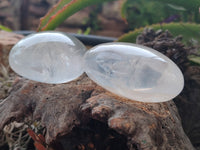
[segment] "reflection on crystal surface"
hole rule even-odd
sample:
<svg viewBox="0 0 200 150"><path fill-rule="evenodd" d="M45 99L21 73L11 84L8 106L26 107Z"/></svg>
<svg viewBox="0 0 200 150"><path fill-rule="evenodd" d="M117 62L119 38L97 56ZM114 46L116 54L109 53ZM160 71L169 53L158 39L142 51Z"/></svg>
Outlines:
<svg viewBox="0 0 200 150"><path fill-rule="evenodd" d="M168 58L162 54L152 49L145 47L133 44L123 43L110 43L97 46L93 48L85 54L85 70L88 76L97 83L106 89L114 93L128 98L134 100L146 102L161 102L169 100L173 98L180 93L183 87L184 83L183 76L181 72L177 66Z"/></svg>
<svg viewBox="0 0 200 150"><path fill-rule="evenodd" d="M83 72L82 59L85 53L86 49L84 45L80 41L73 37L68 35L68 36L58 32L43 32L30 35L18 42L12 49L9 56L9 62L12 69L17 73L29 79L41 82L48 83L62 83L70 81L75 79L80 76Z"/></svg>

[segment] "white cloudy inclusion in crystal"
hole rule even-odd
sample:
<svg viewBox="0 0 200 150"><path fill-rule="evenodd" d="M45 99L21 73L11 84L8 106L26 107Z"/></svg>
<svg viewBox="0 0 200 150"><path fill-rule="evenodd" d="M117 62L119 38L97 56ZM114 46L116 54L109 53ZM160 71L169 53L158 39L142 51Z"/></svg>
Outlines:
<svg viewBox="0 0 200 150"><path fill-rule="evenodd" d="M15 72L24 77L32 80L47 83L63 83L68 82L75 79L80 76L83 72L82 60L86 50L85 46L77 39L74 37L57 32L42 32L38 33L32 34L23 39L16 44L12 49L9 55L9 63L11 67Z"/></svg>
<svg viewBox="0 0 200 150"><path fill-rule="evenodd" d="M97 83L103 87L111 92L116 94L133 100L145 102L162 102L170 100L176 96L181 92L183 88L184 82L183 76L179 68L168 58L162 54L152 49L146 47L133 44L123 43L119 43L111 43L99 45L93 48L85 54L85 71L90 78Z"/></svg>

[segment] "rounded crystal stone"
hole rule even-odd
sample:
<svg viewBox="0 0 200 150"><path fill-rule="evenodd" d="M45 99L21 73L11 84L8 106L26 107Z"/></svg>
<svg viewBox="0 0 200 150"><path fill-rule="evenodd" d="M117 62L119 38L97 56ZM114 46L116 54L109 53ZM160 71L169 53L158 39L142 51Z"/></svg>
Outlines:
<svg viewBox="0 0 200 150"><path fill-rule="evenodd" d="M68 82L75 79L80 76L83 72L83 68L82 63L84 53L85 54L86 50L85 46L76 38L69 35L66 35L59 32L41 32L39 33L31 34L17 43L11 50L9 57L9 63L11 67L15 72L24 77L32 80L47 83L53 83L55 84Z"/></svg>
<svg viewBox="0 0 200 150"><path fill-rule="evenodd" d="M90 78L104 88L111 92L116 94L133 100L145 102L162 102L170 100L176 96L181 92L183 88L184 82L183 76L179 68L168 58L159 52L149 48L142 46L133 44L123 43L119 43L110 43L98 45L87 52L84 57L85 63L84 67L87 74Z"/></svg>

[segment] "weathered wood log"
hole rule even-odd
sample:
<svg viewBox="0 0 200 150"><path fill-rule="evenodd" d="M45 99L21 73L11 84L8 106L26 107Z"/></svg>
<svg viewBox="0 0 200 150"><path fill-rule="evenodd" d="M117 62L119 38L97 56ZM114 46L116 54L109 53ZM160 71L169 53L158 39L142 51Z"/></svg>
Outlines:
<svg viewBox="0 0 200 150"><path fill-rule="evenodd" d="M27 116L32 116L32 120L41 120L42 125L46 128L46 141L48 144L59 139L59 136L71 134L74 127L81 127L92 119L97 120L107 125L111 129L124 136L127 142L128 149L132 150L139 149L185 149L192 150L193 148L189 140L183 131L179 115L175 105L173 101L153 104L136 102L116 96L106 91L94 83L85 75L76 80L65 84L56 85L52 85L35 82L22 79L18 80L14 85L11 93L0 105L0 129L2 129L5 125L14 120L20 120Z"/></svg>

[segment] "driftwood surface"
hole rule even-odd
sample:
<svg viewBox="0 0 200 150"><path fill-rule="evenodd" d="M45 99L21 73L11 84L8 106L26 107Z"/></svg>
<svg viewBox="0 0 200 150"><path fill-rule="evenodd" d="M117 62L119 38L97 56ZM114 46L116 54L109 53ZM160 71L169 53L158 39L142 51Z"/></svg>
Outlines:
<svg viewBox="0 0 200 150"><path fill-rule="evenodd" d="M72 131L73 127L79 126L83 123L85 123L91 119L97 120L107 124L109 128L114 130L118 133L125 136L127 140L127 145L130 150L139 149L185 149L192 150L193 148L189 140L183 131L179 115L175 105L173 101L162 103L151 104L132 101L118 97L106 91L94 83L86 76L83 76L75 81L65 84L55 85L51 85L20 79L14 84L11 94L0 104L0 130L6 124L13 120L19 120L31 115L33 120L41 120L41 124L46 128L46 142L49 143L53 142L59 136L70 134Z"/></svg>
<svg viewBox="0 0 200 150"><path fill-rule="evenodd" d="M97 85L85 75L82 75L79 79L65 84L61 84L57 85L40 83L17 77L10 92L9 96L0 103L0 131L7 124L15 120L22 121L26 118L33 120L38 120L45 129L45 135L46 143L58 150L58 144L60 149L81 150L105 150L132 150L171 149L190 150L194 149L190 141L183 130L180 117L177 109L175 103L171 101L163 103L144 103L133 101L119 97L105 90ZM171 38L168 33L157 33L150 31L146 33L156 34L154 36L145 41L144 37L140 38L140 42L152 47L156 46L163 50L163 43L155 42L155 37L163 38L165 47L181 49L183 50L183 45L179 43L179 39L165 40ZM182 50L179 56L174 51L168 51L169 57L176 60L178 65L182 68L182 71L186 72L190 68L185 69L185 61L186 53ZM181 94L187 101L188 95ZM184 111L180 108L179 112ZM196 97L192 98L197 101ZM152 40L154 42L148 42Z"/></svg>

